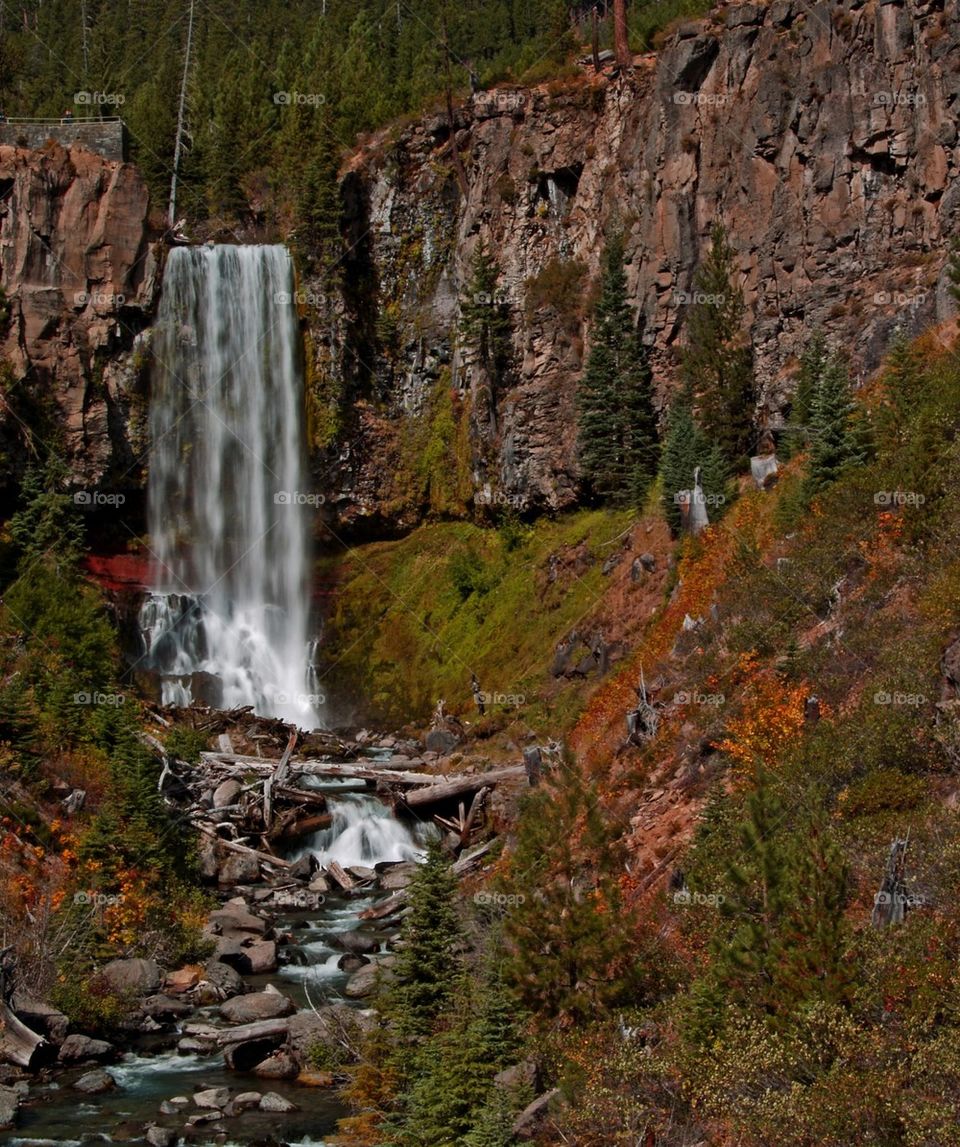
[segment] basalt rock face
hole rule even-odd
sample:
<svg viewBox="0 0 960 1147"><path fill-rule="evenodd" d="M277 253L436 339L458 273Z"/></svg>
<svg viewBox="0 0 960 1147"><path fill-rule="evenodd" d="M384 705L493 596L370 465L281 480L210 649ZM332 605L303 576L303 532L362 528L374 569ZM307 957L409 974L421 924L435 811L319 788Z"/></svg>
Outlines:
<svg viewBox="0 0 960 1147"><path fill-rule="evenodd" d="M466 500L550 511L577 501L576 394L588 332L584 319L597 277L604 232L617 222L626 235L629 287L662 395L674 379L683 316L713 220L722 218L735 249L748 308L762 398L758 426L782 424L806 330L818 327L851 354L855 374L874 369L897 323L913 331L953 315L944 275L948 237L957 232L960 92L960 21L956 2L810 4L777 0L768 6L740 5L678 28L659 53L637 57L632 75L591 72L534 90L481 92L456 113L454 140L467 177L462 191L445 115L380 135L355 157L342 185L348 213L344 303L314 339L316 362L341 372L359 413L337 450L317 463L332 521L347 529L386 519L408 525L424 512L424 492L398 486L404 441L450 388L453 415L467 419L472 457ZM497 255L513 325L513 361L503 379L493 381L455 331L471 257L481 239Z"/></svg>
<svg viewBox="0 0 960 1147"><path fill-rule="evenodd" d="M4 381L0 423L3 484L18 476L40 437L66 462L72 481L93 499L107 491L135 487L143 481L138 458L145 444L145 404L136 343L154 305L156 268L147 230L148 191L137 169L79 148L66 149L52 143L38 151L0 146L0 284L5 292L7 313L0 328L2 356L11 366Z"/></svg>

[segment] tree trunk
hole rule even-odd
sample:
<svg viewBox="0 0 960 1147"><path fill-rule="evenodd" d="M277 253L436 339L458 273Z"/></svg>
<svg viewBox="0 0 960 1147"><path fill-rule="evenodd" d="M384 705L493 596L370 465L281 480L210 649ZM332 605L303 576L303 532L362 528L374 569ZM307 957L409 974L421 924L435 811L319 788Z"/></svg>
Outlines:
<svg viewBox="0 0 960 1147"><path fill-rule="evenodd" d="M629 68L632 64L632 58L629 47L627 25L626 0L614 0L614 34L616 62L621 67Z"/></svg>
<svg viewBox="0 0 960 1147"><path fill-rule="evenodd" d="M0 1003L0 1062L11 1063L29 1070L46 1045L45 1039L27 1027L16 1016L6 1003Z"/></svg>

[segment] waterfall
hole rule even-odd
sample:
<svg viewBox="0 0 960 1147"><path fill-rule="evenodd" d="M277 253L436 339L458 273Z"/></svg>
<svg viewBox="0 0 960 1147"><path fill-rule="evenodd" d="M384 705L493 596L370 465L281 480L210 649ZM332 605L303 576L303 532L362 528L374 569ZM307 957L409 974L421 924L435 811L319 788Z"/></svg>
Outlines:
<svg viewBox="0 0 960 1147"><path fill-rule="evenodd" d="M153 349L148 518L154 570L152 591L142 605L140 620L147 666L160 676L164 704L189 704L200 690L209 703L224 708L251 704L258 714L282 717L308 729L318 726L320 699L311 680L309 596L310 558L308 507L320 501L306 491L302 373L291 260L283 246L225 246L172 249L167 263Z"/></svg>
<svg viewBox="0 0 960 1147"><path fill-rule="evenodd" d="M318 832L306 842L297 855L315 854L322 867L333 860L345 867L353 865L371 866L382 861L418 860L423 857L427 840L432 830L430 825L418 826L416 833L412 832L376 797L358 793L344 793L330 800L328 806L333 819L330 827Z"/></svg>

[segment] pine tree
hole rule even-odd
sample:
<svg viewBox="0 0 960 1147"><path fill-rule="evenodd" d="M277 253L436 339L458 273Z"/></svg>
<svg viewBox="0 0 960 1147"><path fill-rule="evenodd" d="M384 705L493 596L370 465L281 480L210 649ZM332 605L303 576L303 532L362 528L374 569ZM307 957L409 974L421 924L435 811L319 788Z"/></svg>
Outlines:
<svg viewBox="0 0 960 1147"><path fill-rule="evenodd" d="M847 865L816 816L796 828L788 823L787 810L774 791L771 777L761 768L746 804L746 815L740 826L740 855L727 864L725 897L720 909L734 931L713 941L714 965L698 983L694 995L701 1035L722 1027L725 1010L731 1007L754 1011L781 1026L790 1023L804 1002L816 1000L834 1003L844 1000L851 984L845 965L847 933L843 912L847 894Z"/></svg>
<svg viewBox="0 0 960 1147"><path fill-rule="evenodd" d="M528 797L522 808L517 845L512 861L511 886L524 888L524 901L512 907L503 925L509 953L506 972L520 1001L542 1021L558 1018L566 1022L589 1019L602 1007L633 1001L641 983L641 970L636 963L635 923L622 904L618 877L623 868L614 830L603 814L595 785L580 775L576 765L568 762Z"/></svg>
<svg viewBox="0 0 960 1147"><path fill-rule="evenodd" d="M907 440L911 423L919 408L923 405L926 377L920 356L902 327L898 326L895 330L887 354L883 376L884 402L878 417L880 435L889 449L902 446Z"/></svg>
<svg viewBox="0 0 960 1147"><path fill-rule="evenodd" d="M779 447L779 454L784 460L810 445L811 435L811 422L813 401L829 357L826 341L822 331L816 330L808 340L801 357L797 387L791 407L790 418Z"/></svg>
<svg viewBox="0 0 960 1147"><path fill-rule="evenodd" d="M592 346L578 394L579 459L584 476L593 494L600 499L641 505L657 468L658 451L651 371L634 324L627 296L623 238L618 232L608 241L604 254L600 296L593 315Z"/></svg>
<svg viewBox="0 0 960 1147"><path fill-rule="evenodd" d="M852 397L847 366L838 354L833 354L825 365L812 402L811 423L812 440L809 470L805 486L808 496L814 496L835 481L852 466L860 464L865 460L866 453L862 437L855 424L856 405Z"/></svg>
<svg viewBox="0 0 960 1147"><path fill-rule="evenodd" d="M750 454L753 443L753 421L755 397L752 349L743 330L745 307L742 289L734 281L735 269L734 253L722 224L716 221L711 232L711 247L694 278L694 298L686 322L686 345L683 355L683 370L686 383L690 387L703 429L710 441L718 446L729 467L739 468Z"/></svg>
<svg viewBox="0 0 960 1147"><path fill-rule="evenodd" d="M488 1096L475 1121L472 1129L463 1139L464 1147L513 1147L517 1142L512 1129L516 1117L515 1106L509 1094L502 1087L494 1087L488 1091Z"/></svg>
<svg viewBox="0 0 960 1147"><path fill-rule="evenodd" d="M498 286L501 272L496 260L481 239L477 244L471 259L469 276L461 303L461 332L466 342L476 354L477 359L496 389L501 386L508 370L511 350L511 325L510 308Z"/></svg>
<svg viewBox="0 0 960 1147"><path fill-rule="evenodd" d="M694 489L694 471L699 467L702 491L707 500L709 518L713 521L722 515L728 491L727 473L725 460L718 446L710 442L694 421L689 393L681 392L674 400L668 416L661 463L663 511L674 534L679 534L683 522L678 496L680 492Z"/></svg>
<svg viewBox="0 0 960 1147"><path fill-rule="evenodd" d="M403 941L388 996L388 1008L401 1041L416 1041L429 1035L438 1017L451 999L460 969L456 951L463 935L455 904L458 884L439 841L431 841L425 862L417 869L409 890L410 911L404 920L401 935Z"/></svg>

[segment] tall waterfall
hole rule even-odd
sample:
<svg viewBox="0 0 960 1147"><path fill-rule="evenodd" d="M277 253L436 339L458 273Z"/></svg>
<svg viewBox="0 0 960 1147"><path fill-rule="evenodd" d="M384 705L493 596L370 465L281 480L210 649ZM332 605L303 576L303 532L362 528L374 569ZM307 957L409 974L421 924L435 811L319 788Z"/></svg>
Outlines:
<svg viewBox="0 0 960 1147"><path fill-rule="evenodd" d="M164 703L189 705L197 689L221 708L250 704L262 715L280 716L308 729L317 726L319 699L311 682L309 595L310 559L308 505L315 501L305 490L303 390L291 260L283 246L226 246L172 249L167 264L155 337L148 506L151 551L154 561L153 589L139 615L148 666L160 674Z"/></svg>

